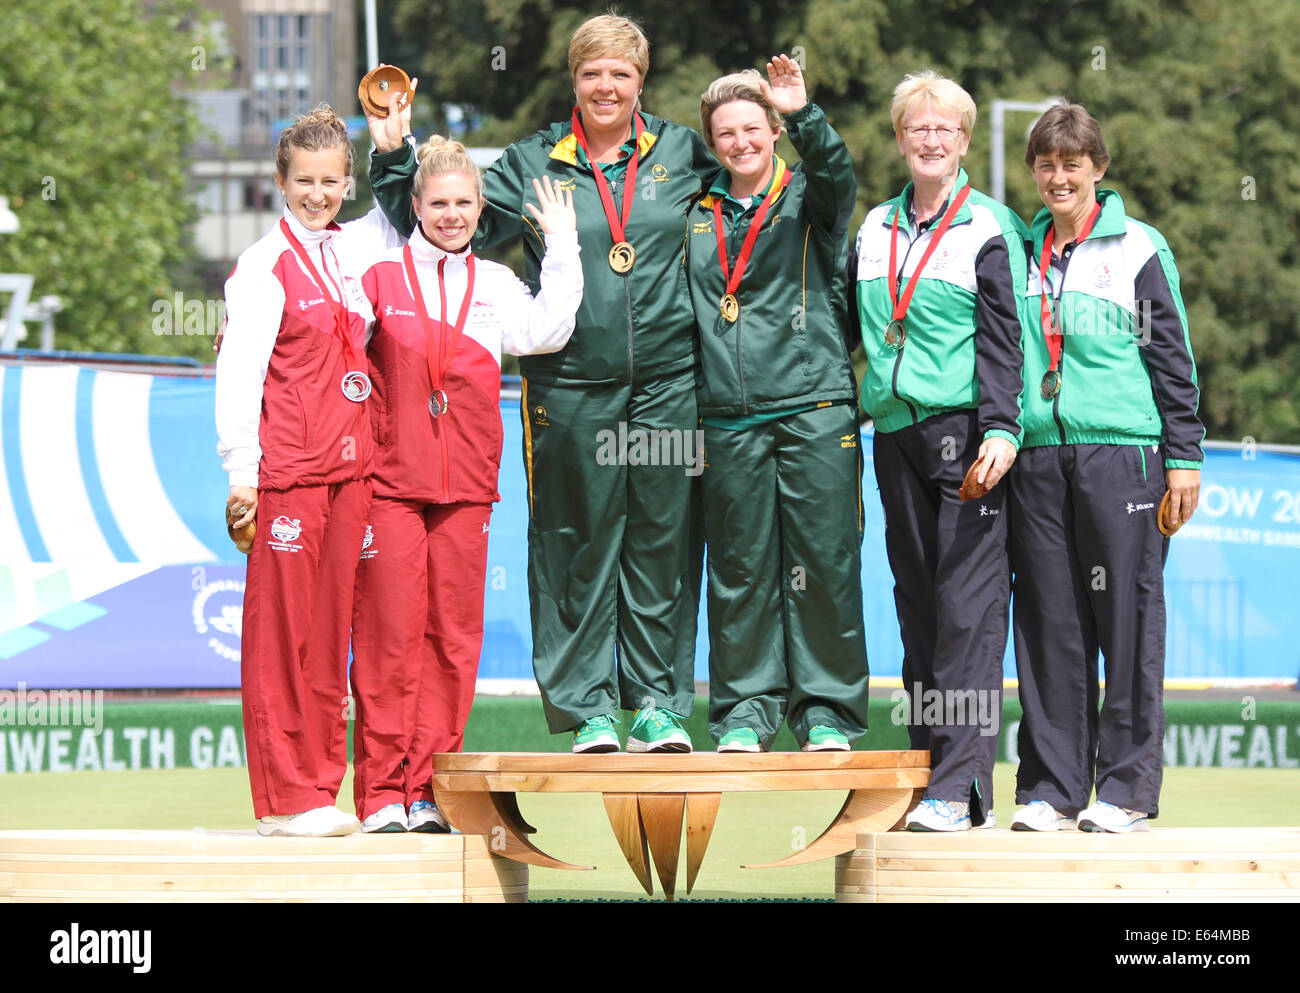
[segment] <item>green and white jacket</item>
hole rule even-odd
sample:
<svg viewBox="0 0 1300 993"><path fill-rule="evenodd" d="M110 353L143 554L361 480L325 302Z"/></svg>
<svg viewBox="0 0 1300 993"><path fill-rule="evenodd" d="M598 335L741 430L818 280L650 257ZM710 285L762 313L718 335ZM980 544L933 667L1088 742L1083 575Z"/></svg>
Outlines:
<svg viewBox="0 0 1300 993"><path fill-rule="evenodd" d="M1044 400L1039 385L1051 362L1041 323L1041 282L1038 264L1052 216L1045 207L1031 225L1032 247L1026 293L1023 403L1024 447L1064 444L1162 445L1165 468L1199 469L1204 456L1200 445L1205 433L1198 415L1199 392L1177 268L1165 239L1152 227L1127 217L1119 194L1100 189L1101 212L1086 240L1052 261L1050 283L1055 300L1056 325L1062 336L1059 393Z"/></svg>
<svg viewBox="0 0 1300 993"><path fill-rule="evenodd" d="M972 189L921 274L904 320L907 335L901 349L890 348L883 336L894 311L889 291L890 236L895 212L900 211L896 255L901 274L897 289L902 295L939 224L914 232L907 216L913 187L910 182L899 196L870 210L860 230L850 260L850 278L856 287L856 315L867 363L860 394L861 408L873 418L877 431L892 432L954 410L978 410L979 438L1000 437L1020 445L1021 344L1028 230L1016 215L998 202ZM953 194L969 183L965 170L959 170Z"/></svg>

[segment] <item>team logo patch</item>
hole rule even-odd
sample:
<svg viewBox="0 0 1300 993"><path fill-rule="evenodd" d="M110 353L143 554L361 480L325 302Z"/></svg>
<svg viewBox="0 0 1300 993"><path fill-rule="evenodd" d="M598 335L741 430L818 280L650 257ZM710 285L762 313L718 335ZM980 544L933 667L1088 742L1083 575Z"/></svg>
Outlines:
<svg viewBox="0 0 1300 993"><path fill-rule="evenodd" d="M385 305L384 312L384 317L398 316L411 317L413 318L417 316L414 311L403 310L395 308L391 305Z"/></svg>
<svg viewBox="0 0 1300 993"><path fill-rule="evenodd" d="M979 510L980 517L992 517L1000 515L1000 508L990 508L981 504Z"/></svg>
<svg viewBox="0 0 1300 993"><path fill-rule="evenodd" d="M573 191L576 187L576 179L570 178L558 182L554 185L559 189L565 191Z"/></svg>
<svg viewBox="0 0 1300 993"><path fill-rule="evenodd" d="M312 307L325 302L325 298L321 297L310 300L299 298L298 303L300 310L304 311Z"/></svg>
<svg viewBox="0 0 1300 993"><path fill-rule="evenodd" d="M932 270L940 270L948 268L953 262L955 258L954 253L948 248L941 248L935 254L931 260L929 265Z"/></svg>
<svg viewBox="0 0 1300 993"><path fill-rule="evenodd" d="M1138 512L1155 509L1156 505L1154 502L1137 504L1130 502L1126 504L1128 514L1131 515Z"/></svg>
<svg viewBox="0 0 1300 993"><path fill-rule="evenodd" d="M840 448L853 448L857 447L857 435L853 434L848 434L840 437Z"/></svg>
<svg viewBox="0 0 1300 993"><path fill-rule="evenodd" d="M656 182L668 181L670 177L666 168L661 162L654 165L651 171L652 178Z"/></svg>
<svg viewBox="0 0 1300 993"><path fill-rule="evenodd" d="M547 412L544 406L540 405L536 405L532 411L532 416L533 424L539 426L546 426L550 424L547 416Z"/></svg>
<svg viewBox="0 0 1300 993"><path fill-rule="evenodd" d="M375 537L372 526L367 524L362 546L361 559L367 559L375 557L378 553L377 549L371 550Z"/></svg>
<svg viewBox="0 0 1300 993"><path fill-rule="evenodd" d="M1096 287L1100 289L1107 289L1111 284L1114 277L1114 268L1108 263L1103 262L1097 266L1094 272L1094 278Z"/></svg>
<svg viewBox="0 0 1300 993"><path fill-rule="evenodd" d="M285 545L298 540L298 535L303 533L303 521L298 517L286 517L283 513L270 523L270 536Z"/></svg>
<svg viewBox="0 0 1300 993"><path fill-rule="evenodd" d="M708 221L693 224L692 231L693 234L709 234L713 232L713 222L711 219Z"/></svg>

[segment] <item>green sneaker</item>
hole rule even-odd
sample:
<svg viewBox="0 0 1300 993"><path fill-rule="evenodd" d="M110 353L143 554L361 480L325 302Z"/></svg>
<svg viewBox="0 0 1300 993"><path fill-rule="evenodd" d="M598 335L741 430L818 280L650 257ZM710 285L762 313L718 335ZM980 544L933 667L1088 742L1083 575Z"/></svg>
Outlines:
<svg viewBox="0 0 1300 993"><path fill-rule="evenodd" d="M850 751L850 744L846 736L836 728L824 725L815 725L810 729L807 741L802 746L801 750L805 752L826 751Z"/></svg>
<svg viewBox="0 0 1300 993"><path fill-rule="evenodd" d="M753 728L736 728L723 735L718 744L717 752L745 752L754 753L762 751L758 734Z"/></svg>
<svg viewBox="0 0 1300 993"><path fill-rule="evenodd" d="M627 752L669 752L690 753L693 748L690 738L682 726L680 717L670 711L658 708L643 708L635 712L627 743Z"/></svg>
<svg viewBox="0 0 1300 993"><path fill-rule="evenodd" d="M602 753L617 752L621 749L619 739L614 727L615 719L610 715L600 715L588 719L575 730L572 749L573 753Z"/></svg>

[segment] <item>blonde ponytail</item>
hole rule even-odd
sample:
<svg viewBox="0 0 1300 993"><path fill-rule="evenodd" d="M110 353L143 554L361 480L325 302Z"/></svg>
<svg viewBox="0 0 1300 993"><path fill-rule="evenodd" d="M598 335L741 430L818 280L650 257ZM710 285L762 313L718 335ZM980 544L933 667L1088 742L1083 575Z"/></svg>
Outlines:
<svg viewBox="0 0 1300 993"><path fill-rule="evenodd" d="M413 195L418 199L421 195L426 180L442 174L460 172L473 177L479 196L482 196L482 179L480 170L461 143L438 135L432 135L417 150L418 169L414 180Z"/></svg>

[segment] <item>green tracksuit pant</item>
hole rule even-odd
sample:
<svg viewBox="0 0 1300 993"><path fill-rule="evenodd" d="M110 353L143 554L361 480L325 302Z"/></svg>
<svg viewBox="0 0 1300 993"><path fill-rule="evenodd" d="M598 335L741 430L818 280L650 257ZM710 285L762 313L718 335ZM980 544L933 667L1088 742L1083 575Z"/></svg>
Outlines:
<svg viewBox="0 0 1300 993"><path fill-rule="evenodd" d="M710 639L710 732L716 740L735 728L752 727L767 746L785 719L801 743L815 724L834 726L851 738L861 737L867 728L868 678L861 582L862 503L860 440L852 404L835 404L736 430L705 426L706 467L701 481L708 549L708 608Z"/></svg>
<svg viewBox="0 0 1300 993"><path fill-rule="evenodd" d="M529 578L534 667L551 733L572 730L591 717L650 706L689 716L694 702L694 654L703 550L699 524L697 484L703 463L692 370L635 384L555 385L525 380L521 402L529 499Z"/></svg>

